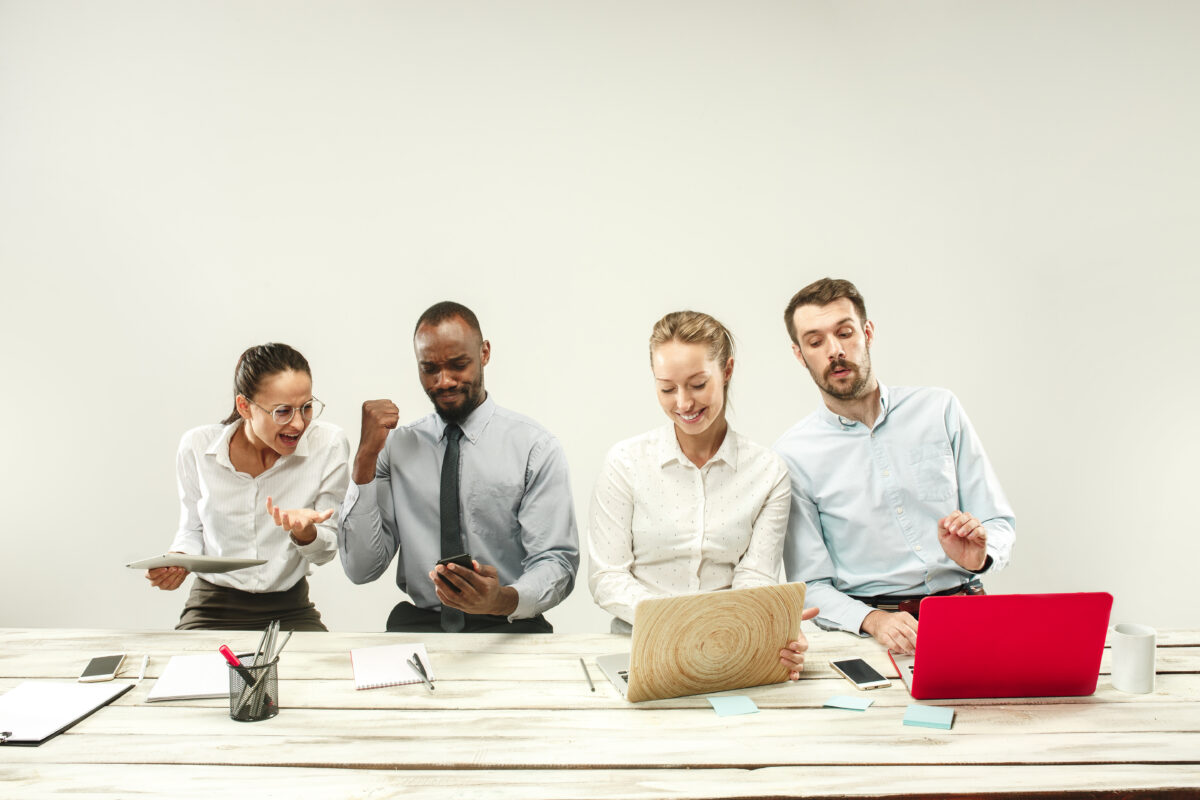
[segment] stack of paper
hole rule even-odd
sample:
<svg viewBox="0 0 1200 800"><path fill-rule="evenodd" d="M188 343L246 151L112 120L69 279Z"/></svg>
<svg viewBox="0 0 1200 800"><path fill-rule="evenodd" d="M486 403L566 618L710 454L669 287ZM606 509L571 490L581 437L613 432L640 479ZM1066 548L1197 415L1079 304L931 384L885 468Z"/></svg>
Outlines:
<svg viewBox="0 0 1200 800"><path fill-rule="evenodd" d="M226 697L229 693L229 667L223 656L215 652L202 654L173 656L147 696L147 702L188 699Z"/></svg>

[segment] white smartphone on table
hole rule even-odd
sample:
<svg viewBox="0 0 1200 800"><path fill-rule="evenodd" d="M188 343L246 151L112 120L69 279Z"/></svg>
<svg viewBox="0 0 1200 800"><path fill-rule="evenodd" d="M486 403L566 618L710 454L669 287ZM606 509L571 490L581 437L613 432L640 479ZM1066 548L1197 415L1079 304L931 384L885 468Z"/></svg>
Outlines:
<svg viewBox="0 0 1200 800"><path fill-rule="evenodd" d="M114 679L122 664L125 657L124 653L93 657L87 665L78 679L79 682L100 682Z"/></svg>
<svg viewBox="0 0 1200 800"><path fill-rule="evenodd" d="M856 686L859 690L866 690L890 686L890 681L874 669L862 659L849 659L837 661L830 661L832 668Z"/></svg>

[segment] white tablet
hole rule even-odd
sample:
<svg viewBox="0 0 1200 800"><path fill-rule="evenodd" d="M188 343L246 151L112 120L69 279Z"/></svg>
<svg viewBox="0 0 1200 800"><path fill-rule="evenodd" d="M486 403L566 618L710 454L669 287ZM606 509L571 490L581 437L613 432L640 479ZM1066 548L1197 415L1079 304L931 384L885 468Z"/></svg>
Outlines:
<svg viewBox="0 0 1200 800"><path fill-rule="evenodd" d="M128 568L141 570L172 566L181 566L193 572L210 573L222 573L259 565L266 563L266 559L256 559L203 555L192 555L177 553L167 553L162 555L149 558L127 564Z"/></svg>

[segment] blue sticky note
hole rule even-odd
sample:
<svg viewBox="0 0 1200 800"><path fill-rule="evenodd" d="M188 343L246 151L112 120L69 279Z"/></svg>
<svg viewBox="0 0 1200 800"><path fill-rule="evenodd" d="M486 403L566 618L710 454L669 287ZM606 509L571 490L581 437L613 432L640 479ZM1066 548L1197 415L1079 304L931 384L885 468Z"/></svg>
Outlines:
<svg viewBox="0 0 1200 800"><path fill-rule="evenodd" d="M904 725L918 726L923 727L949 730L952 725L955 713L954 708L929 706L918 704L910 704L907 708L903 721Z"/></svg>
<svg viewBox="0 0 1200 800"><path fill-rule="evenodd" d="M864 711L873 704L874 700L863 697L857 697L842 695L836 695L825 701L824 707L860 711Z"/></svg>
<svg viewBox="0 0 1200 800"><path fill-rule="evenodd" d="M749 696L717 696L707 698L719 716L730 716L756 713L760 710Z"/></svg>

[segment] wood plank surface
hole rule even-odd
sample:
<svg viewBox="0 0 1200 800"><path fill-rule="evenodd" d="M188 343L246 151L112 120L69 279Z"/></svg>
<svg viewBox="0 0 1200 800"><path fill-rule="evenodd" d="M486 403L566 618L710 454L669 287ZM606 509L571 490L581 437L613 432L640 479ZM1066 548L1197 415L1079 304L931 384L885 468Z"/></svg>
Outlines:
<svg viewBox="0 0 1200 800"><path fill-rule="evenodd" d="M901 720L912 700L900 683L866 694L875 704L861 714L821 707L834 694L861 694L827 667L830 658L861 657L894 676L890 663L874 641L816 630L803 680L729 692L752 697L760 713L737 717L717 717L704 695L629 705L594 667L595 656L628 648L629 638L610 635L480 636L365 634L295 634L280 663L280 716L261 723L233 723L226 698L148 704L144 699L171 654L213 651L221 642L252 650L258 633L81 631L0 629L0 692L27 680L73 680L89 656L125 650L134 676L143 652L153 656L147 679L113 704L39 748L0 748L0 798L178 796L239 792L264 797L444 797L470 792L484 797L537 798L980 796L1007 798L1038 792L1056 795L1200 797L1200 633L1181 630L1160 635L1156 691L1142 696L1117 692L1103 673L1095 694L1089 697L926 701L956 709L955 726L949 731L907 727ZM348 649L397 641L425 641L439 679L435 692L418 685L355 691ZM578 658L589 663L597 691L588 690Z"/></svg>
<svg viewBox="0 0 1200 800"><path fill-rule="evenodd" d="M721 734L736 727L740 737L781 735L791 730L806 732L818 729L822 734L886 736L902 733L923 733L922 728L895 728L891 722L903 716L903 706L884 706L871 714L834 709L767 709L744 719L718 717L710 708L645 710L633 718L624 710L587 710L565 714L555 710L403 710L361 709L348 716L337 709L283 708L277 717L252 727L268 729L273 735L310 736L315 730L367 739L424 735L426 730L454 730L473 737L479 731L510 731L526 738L542 737L550 743L567 734L594 739L618 739L640 730L653 734L672 731ZM957 707L952 735L1004 735L1019 727L1023 735L1054 733L1094 733L1100 724L1109 733L1142 732L1200 733L1200 709L1168 703L1151 706L1036 706L1018 705ZM170 708L149 714L140 706L115 706L81 723L73 732L107 736L147 734L167 737L182 732L216 736L243 732L244 725L231 727L226 708Z"/></svg>
<svg viewBox="0 0 1200 800"><path fill-rule="evenodd" d="M948 790L960 796L999 798L1044 793L1048 796L1086 793L1096 797L1114 798L1113 787L1124 787L1121 796L1200 797L1200 771L1190 767L1160 766L1150 775L1142 768L1123 765L1032 766L1022 768L969 766L921 767L780 767L746 770L733 769L523 770L463 770L450 775L440 770L406 770L166 765L51 765L8 766L0 762L0 784L22 800L69 796L76 800L125 800L135 796L170 797L179 800L210 800L236 787L239 797L294 800L341 798L348 800L445 800L449 797L477 797L492 800L527 800L536 796L568 800L652 800L656 798L876 798L884 787L895 796L925 797L945 796Z"/></svg>
<svg viewBox="0 0 1200 800"><path fill-rule="evenodd" d="M619 651L621 641L629 649L629 637L605 633L587 634L436 634L428 635L376 632L343 633L297 632L287 648L307 652L341 652L350 648L395 642L438 641L439 649L455 652L482 650L490 653L530 652L571 654L580 651L602 653ZM169 631L138 631L91 629L27 628L0 628L0 641L29 650L56 646L81 652L116 652L129 649L128 643L136 639L141 652L166 654L214 649L224 642L237 649L244 645L253 648L261 632ZM823 631L806 622L804 631L814 649L855 652L883 652L873 641L841 632ZM1158 630L1158 647L1163 648L1183 646L1200 647L1200 629L1176 630Z"/></svg>
<svg viewBox="0 0 1200 800"><path fill-rule="evenodd" d="M902 712L882 713L863 734L833 735L778 719L769 733L747 734L756 721L740 718L719 730L672 727L660 729L632 723L621 737L598 737L569 724L555 730L559 735L491 727L470 731L428 725L399 736L360 737L354 724L301 737L270 732L270 726L258 722L264 731L228 731L217 737L185 733L167 735L133 734L106 741L84 732L62 734L47 746L29 749L18 761L25 763L221 764L425 769L534 768L752 768L793 765L1086 764L1138 763L1149 765L1200 763L1200 733L1139 732L1135 736L1107 732L1021 735L970 735L901 726Z"/></svg>
<svg viewBox="0 0 1200 800"><path fill-rule="evenodd" d="M280 680L279 696L282 708L378 709L536 709L559 710L612 709L638 714L657 709L698 709L712 711L705 695L631 704L624 700L608 682L596 675L596 692L590 692L582 678L577 682L528 683L496 681L438 681L434 693L419 684L359 691L348 680ZM1190 704L1200 701L1200 675L1159 675L1154 694L1129 694L1117 691L1103 681L1093 696L1060 698L989 698L966 700L926 700L921 703L956 707L1025 704L1031 707L1153 704L1163 702ZM819 708L833 694L858 694L843 678L828 678L767 686L725 693L750 696L760 708ZM148 679L115 702L119 705L143 705L148 710L179 706L227 708L226 698L143 703L153 683ZM875 707L903 707L914 702L898 682L889 687L870 692ZM7 691L22 682L24 678L0 678L0 691Z"/></svg>
<svg viewBox="0 0 1200 800"><path fill-rule="evenodd" d="M621 639L614 637L607 650L585 650L582 642L573 653L539 653L530 648L514 652L498 652L446 650L439 639L426 644L438 678L453 680L512 680L522 674L535 675L538 681L584 681L578 658L583 657L595 679L602 677L594 663L596 655L620 651ZM13 677L75 679L92 655L120 651L120 647L106 651L98 648L58 646L41 646L32 653L14 652L11 645L0 656L0 676ZM290 644L280 658L281 678L302 676L306 678L334 680L351 679L352 673L349 651L310 651ZM859 644L834 651L819 649L815 644L809 651L801 680L839 677L828 662L844 658L862 658L888 677L896 679L898 674L885 653L874 645ZM1200 674L1200 645L1159 649L1156 660L1156 671L1160 674ZM158 678L172 655L198 653L206 649L178 649L152 652L146 678ZM121 672L123 678L136 676L143 652L126 649L128 656ZM1102 658L1100 669L1102 685L1110 673L1110 653L1106 650Z"/></svg>

